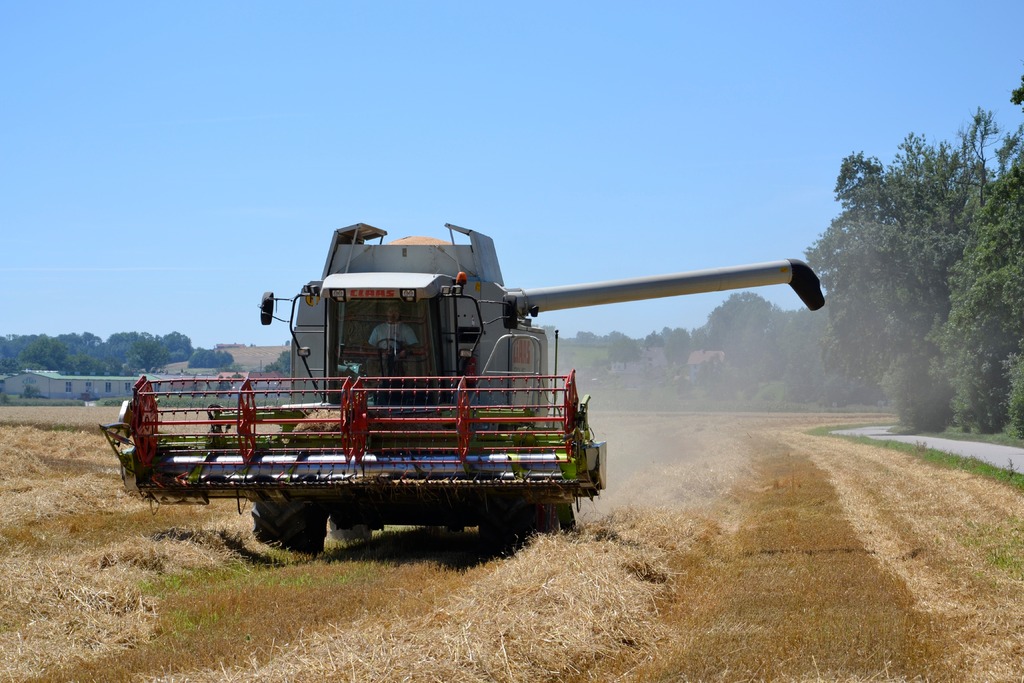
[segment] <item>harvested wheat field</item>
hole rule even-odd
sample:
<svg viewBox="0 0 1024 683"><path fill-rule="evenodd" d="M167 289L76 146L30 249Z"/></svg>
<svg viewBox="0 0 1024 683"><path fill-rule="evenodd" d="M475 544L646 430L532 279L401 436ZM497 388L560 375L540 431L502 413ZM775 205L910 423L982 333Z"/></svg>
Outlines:
<svg viewBox="0 0 1024 683"><path fill-rule="evenodd" d="M16 681L487 681L1022 680L1024 669L1024 503L1019 493L997 482L938 468L889 449L807 434L808 429L841 421L834 415L592 413L592 422L612 446L612 488L598 503L583 505L584 521L575 532L538 538L513 557L484 560L474 555L473 534L436 533L421 529L389 529L363 544L328 543L327 553L315 559L264 547L250 538L248 510L224 501L205 507L151 507L123 493L112 453L95 425L116 418L115 409L68 408L46 413L35 409L0 409L0 679ZM843 423L871 421L871 416L842 416Z"/></svg>

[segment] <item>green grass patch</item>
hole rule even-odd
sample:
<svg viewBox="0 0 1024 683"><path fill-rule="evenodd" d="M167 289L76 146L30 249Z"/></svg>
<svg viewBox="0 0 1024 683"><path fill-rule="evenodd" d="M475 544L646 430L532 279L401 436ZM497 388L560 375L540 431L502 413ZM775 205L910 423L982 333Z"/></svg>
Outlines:
<svg viewBox="0 0 1024 683"><path fill-rule="evenodd" d="M84 406L85 402L81 400L68 399L28 398L6 394L0 394L5 398L0 399L0 407L57 407Z"/></svg>
<svg viewBox="0 0 1024 683"><path fill-rule="evenodd" d="M971 521L967 523L970 533L963 539L966 544L983 550L987 561L992 566L1005 572L1017 580L1024 580L1024 520L1014 517L1010 517L997 524L981 524Z"/></svg>
<svg viewBox="0 0 1024 683"><path fill-rule="evenodd" d="M1021 555L1022 547L1018 542L1018 544L1006 545L989 549L989 560L995 566L1009 573L1019 580L1024 578L1024 559Z"/></svg>
<svg viewBox="0 0 1024 683"><path fill-rule="evenodd" d="M393 592L379 588L391 578L396 582L395 590L410 591L408 583L395 575L396 568L378 563L354 561L340 562L282 552L280 564L258 564L242 561L209 570L194 570L164 575L140 584L144 594L155 601L156 622L153 637L135 647L101 658L48 672L41 680L89 680L134 681L182 669L182 653L188 653L189 667L204 668L243 666L270 658L282 644L292 642L304 632L316 631L334 623L345 623L370 612L386 614L393 601Z"/></svg>
<svg viewBox="0 0 1024 683"><path fill-rule="evenodd" d="M809 429L805 433L815 436L840 436L832 433L835 431L856 429L866 427L878 426L885 423L873 423L859 423L845 424L823 425ZM859 437L841 437L844 438L861 438ZM869 439L872 443L880 443Z"/></svg>
<svg viewBox="0 0 1024 683"><path fill-rule="evenodd" d="M174 596L200 596L205 593L218 594L228 591L257 591L277 588L315 590L341 587L357 583L373 576L374 570L372 563L354 563L339 571L336 567L328 571L311 571L308 557L285 551L273 553L273 549L267 549L279 558L269 558L265 565L257 566L241 561L209 570L191 570L186 573L162 575L155 579L144 582L141 587L144 593L162 599L168 599ZM312 564L324 564L321 560Z"/></svg>

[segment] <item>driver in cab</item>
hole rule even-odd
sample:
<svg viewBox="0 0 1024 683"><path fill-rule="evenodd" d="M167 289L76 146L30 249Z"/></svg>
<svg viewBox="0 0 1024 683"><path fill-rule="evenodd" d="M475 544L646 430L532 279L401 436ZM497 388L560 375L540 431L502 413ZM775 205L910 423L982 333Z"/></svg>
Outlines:
<svg viewBox="0 0 1024 683"><path fill-rule="evenodd" d="M388 307L384 321L374 327L369 338L369 344L383 353L394 362L406 358L408 348L419 343L415 333L409 325L400 321L400 313L398 307Z"/></svg>

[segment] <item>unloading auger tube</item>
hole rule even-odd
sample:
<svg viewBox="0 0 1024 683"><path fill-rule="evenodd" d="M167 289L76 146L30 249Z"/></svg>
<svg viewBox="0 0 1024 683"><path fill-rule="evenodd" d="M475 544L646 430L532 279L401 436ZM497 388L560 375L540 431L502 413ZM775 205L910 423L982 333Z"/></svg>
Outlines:
<svg viewBox="0 0 1024 683"><path fill-rule="evenodd" d="M809 310L815 311L823 307L825 302L818 277L806 263L795 258L749 265L684 272L673 274L524 290L510 290L506 299L519 317L536 316L541 312L632 301L780 284L789 284Z"/></svg>
<svg viewBox="0 0 1024 683"><path fill-rule="evenodd" d="M334 231L323 272L289 299L265 293L260 305L261 322L287 321L291 335L291 377L140 377L117 422L101 427L119 460L125 489L157 503L206 503L214 497L253 501L254 533L259 540L302 552L321 552L328 527L360 535L387 525L437 526L457 530L477 526L483 546L490 551L515 547L532 532L556 530L574 522L574 503L597 496L607 483L607 446L593 437L588 418L589 397L578 393L575 373L550 375L546 333L530 319L544 311L775 284L790 284L810 310L825 304L817 277L804 262L791 260L597 283L524 290L505 288L492 239L476 232L448 224L452 242L429 238L410 238L385 244L386 231L361 223ZM276 318L278 302L288 303L289 318ZM456 244L455 232L469 238L469 244ZM386 319L388 334L377 332Z"/></svg>

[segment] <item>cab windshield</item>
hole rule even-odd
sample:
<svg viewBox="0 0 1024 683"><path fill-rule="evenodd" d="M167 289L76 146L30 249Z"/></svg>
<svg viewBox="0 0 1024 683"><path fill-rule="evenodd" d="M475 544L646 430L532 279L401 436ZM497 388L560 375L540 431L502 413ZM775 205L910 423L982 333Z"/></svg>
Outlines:
<svg viewBox="0 0 1024 683"><path fill-rule="evenodd" d="M334 308L331 324L337 376L436 376L435 354L431 353L435 332L427 301L407 302L391 299L385 300L370 299L337 303Z"/></svg>

